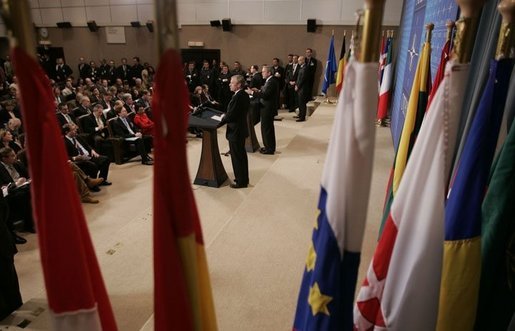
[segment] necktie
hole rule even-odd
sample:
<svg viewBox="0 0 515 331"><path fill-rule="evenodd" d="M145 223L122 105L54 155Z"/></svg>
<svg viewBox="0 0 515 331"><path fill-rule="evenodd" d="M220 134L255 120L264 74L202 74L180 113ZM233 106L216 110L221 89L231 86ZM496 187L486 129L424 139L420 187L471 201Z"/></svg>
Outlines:
<svg viewBox="0 0 515 331"><path fill-rule="evenodd" d="M64 116L66 120L68 123L72 123L71 117L67 114L64 114Z"/></svg>
<svg viewBox="0 0 515 331"><path fill-rule="evenodd" d="M104 126L102 121L101 121L100 117L96 117L97 124L99 128L99 129L103 129Z"/></svg>
<svg viewBox="0 0 515 331"><path fill-rule="evenodd" d="M79 154L80 155L84 155L83 151L82 150L79 146L77 141L74 137L72 140Z"/></svg>
<svg viewBox="0 0 515 331"><path fill-rule="evenodd" d="M13 180L15 181L20 178L20 176L16 169L15 169L13 165L8 165L9 172Z"/></svg>
<svg viewBox="0 0 515 331"><path fill-rule="evenodd" d="M123 118L122 120L127 128L130 134L134 134L134 132L131 128L126 119L127 118Z"/></svg>

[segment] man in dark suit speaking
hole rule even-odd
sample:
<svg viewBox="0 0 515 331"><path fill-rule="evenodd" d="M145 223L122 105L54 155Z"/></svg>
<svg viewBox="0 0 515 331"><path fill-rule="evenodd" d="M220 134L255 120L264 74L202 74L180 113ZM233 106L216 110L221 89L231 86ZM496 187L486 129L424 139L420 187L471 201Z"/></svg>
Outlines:
<svg viewBox="0 0 515 331"><path fill-rule="evenodd" d="M259 97L262 105L261 110L261 129L264 148L259 149L261 154L275 154L276 144L274 122L274 117L278 108L278 102L279 86L277 80L273 78L270 67L263 66L262 71L262 76L265 81L264 85L261 90L253 90L249 88L245 91L249 94L255 97Z"/></svg>
<svg viewBox="0 0 515 331"><path fill-rule="evenodd" d="M245 148L245 140L249 134L247 124L247 115L250 104L250 99L243 89L245 81L244 77L240 75L231 76L229 87L234 94L228 104L226 113L220 122L220 126L227 123L226 137L229 142L230 152L233 169L235 176L235 183L231 184L231 188L243 188L247 187L249 182L248 167L248 160Z"/></svg>

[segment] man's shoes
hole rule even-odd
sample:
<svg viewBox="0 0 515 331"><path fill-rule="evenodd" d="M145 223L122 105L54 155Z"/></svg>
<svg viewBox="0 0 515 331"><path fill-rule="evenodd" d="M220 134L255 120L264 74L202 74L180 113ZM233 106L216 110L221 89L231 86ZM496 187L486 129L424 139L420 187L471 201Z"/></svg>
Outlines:
<svg viewBox="0 0 515 331"><path fill-rule="evenodd" d="M95 186L88 189L92 192L99 192L102 190L97 186Z"/></svg>
<svg viewBox="0 0 515 331"><path fill-rule="evenodd" d="M95 178L87 177L85 181L88 187L89 188L91 189L100 185L102 185L103 182L105 182L104 178L100 177L99 178Z"/></svg>
<svg viewBox="0 0 515 331"><path fill-rule="evenodd" d="M146 160L141 162L143 163L141 164L146 165L152 165L155 163L151 160Z"/></svg>
<svg viewBox="0 0 515 331"><path fill-rule="evenodd" d="M22 237L17 235L18 234L13 234L14 240L15 244L23 244L27 243L27 240L26 239Z"/></svg>
<svg viewBox="0 0 515 331"><path fill-rule="evenodd" d="M108 186L112 185L112 182L110 182L106 180L105 180L99 185L102 186Z"/></svg>
<svg viewBox="0 0 515 331"><path fill-rule="evenodd" d="M236 189L242 188L246 188L249 186L247 185L241 185L237 183L232 183L231 182L230 187Z"/></svg>
<svg viewBox="0 0 515 331"><path fill-rule="evenodd" d="M297 122L302 122L306 121L305 118L300 118L295 121Z"/></svg>
<svg viewBox="0 0 515 331"><path fill-rule="evenodd" d="M282 121L283 119L283 117L277 115L277 116L274 117L274 121Z"/></svg>
<svg viewBox="0 0 515 331"><path fill-rule="evenodd" d="M258 151L262 154L273 155L274 153L273 151L269 151L263 148L262 148Z"/></svg>
<svg viewBox="0 0 515 331"><path fill-rule="evenodd" d="M83 203L88 203L95 204L99 203L99 200L95 199L90 196L87 196L81 199L82 204Z"/></svg>
<svg viewBox="0 0 515 331"><path fill-rule="evenodd" d="M300 117L296 115L294 116L293 117L293 118L298 119Z"/></svg>

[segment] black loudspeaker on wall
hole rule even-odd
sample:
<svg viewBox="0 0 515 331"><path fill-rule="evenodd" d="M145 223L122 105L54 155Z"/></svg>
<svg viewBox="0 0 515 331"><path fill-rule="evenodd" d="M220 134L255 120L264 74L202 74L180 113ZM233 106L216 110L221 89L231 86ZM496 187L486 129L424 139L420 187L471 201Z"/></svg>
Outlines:
<svg viewBox="0 0 515 331"><path fill-rule="evenodd" d="M221 24L220 20L211 20L210 22L210 26L213 27L220 27L221 25Z"/></svg>
<svg viewBox="0 0 515 331"><path fill-rule="evenodd" d="M94 20L92 21L88 21L87 23L88 27L91 32L95 32L98 31L98 26Z"/></svg>
<svg viewBox="0 0 515 331"><path fill-rule="evenodd" d="M231 31L232 29L231 19L223 19L222 21L222 25L223 31Z"/></svg>
<svg viewBox="0 0 515 331"><path fill-rule="evenodd" d="M56 24L58 28L71 28L72 26L70 22L57 22Z"/></svg>
<svg viewBox="0 0 515 331"><path fill-rule="evenodd" d="M316 19L308 19L307 22L307 32L316 32L317 25L316 23Z"/></svg>

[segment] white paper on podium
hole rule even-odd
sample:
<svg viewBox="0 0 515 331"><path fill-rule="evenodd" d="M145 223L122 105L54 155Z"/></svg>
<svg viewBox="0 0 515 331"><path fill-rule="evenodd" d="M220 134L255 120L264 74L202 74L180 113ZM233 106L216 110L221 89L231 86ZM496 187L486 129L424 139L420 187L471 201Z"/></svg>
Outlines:
<svg viewBox="0 0 515 331"><path fill-rule="evenodd" d="M221 116L214 115L210 118L218 121L221 121L223 117Z"/></svg>

